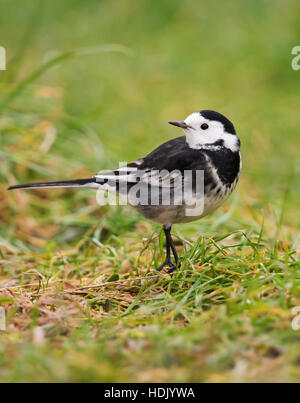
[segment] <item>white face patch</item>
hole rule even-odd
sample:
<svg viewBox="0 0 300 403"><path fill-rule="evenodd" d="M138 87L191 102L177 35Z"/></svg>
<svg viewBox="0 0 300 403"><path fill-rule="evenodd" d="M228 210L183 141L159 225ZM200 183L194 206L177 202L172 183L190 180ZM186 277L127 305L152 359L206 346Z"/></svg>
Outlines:
<svg viewBox="0 0 300 403"><path fill-rule="evenodd" d="M204 145L216 143L219 140L223 140L225 147L233 151L233 152L239 150L239 144L238 137L230 133L226 132L222 123L218 121L209 120L204 118L198 111L188 116L184 122L191 127L184 130L188 145L192 148L197 149L201 149ZM204 123L208 125L208 128L204 130L201 127Z"/></svg>

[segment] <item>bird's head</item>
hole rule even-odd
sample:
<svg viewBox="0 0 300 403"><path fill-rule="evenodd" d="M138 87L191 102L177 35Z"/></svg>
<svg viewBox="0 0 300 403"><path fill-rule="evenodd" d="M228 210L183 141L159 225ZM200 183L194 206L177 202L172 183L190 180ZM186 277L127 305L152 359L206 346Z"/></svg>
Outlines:
<svg viewBox="0 0 300 403"><path fill-rule="evenodd" d="M233 124L223 115L217 112L209 110L201 110L201 111L193 113L187 117L184 121L170 121L169 123L183 129L185 134L187 143L188 143L189 147L196 149L204 148L207 146L222 146L229 149L234 152L239 150L240 144L239 138L237 136Z"/></svg>

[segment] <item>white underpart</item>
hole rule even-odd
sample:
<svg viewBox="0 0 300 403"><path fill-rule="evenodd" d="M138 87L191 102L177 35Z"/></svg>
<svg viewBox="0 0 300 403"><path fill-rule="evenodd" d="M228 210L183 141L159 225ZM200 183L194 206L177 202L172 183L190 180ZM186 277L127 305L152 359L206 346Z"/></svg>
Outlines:
<svg viewBox="0 0 300 403"><path fill-rule="evenodd" d="M184 129L188 145L194 149L201 149L205 145L214 143L219 140L224 140L224 146L234 152L239 149L239 145L237 136L230 133L226 132L224 127L222 123L218 121L213 121L206 119L198 112L197 112L190 115L185 119L185 123L189 125L192 128ZM205 130L201 129L201 124L206 123L209 127Z"/></svg>

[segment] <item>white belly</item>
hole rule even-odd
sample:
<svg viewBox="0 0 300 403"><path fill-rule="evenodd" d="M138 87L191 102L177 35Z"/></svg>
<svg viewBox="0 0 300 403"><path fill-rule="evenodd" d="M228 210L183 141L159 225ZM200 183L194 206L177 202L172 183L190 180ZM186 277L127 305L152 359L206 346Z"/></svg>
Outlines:
<svg viewBox="0 0 300 403"><path fill-rule="evenodd" d="M173 204L165 206L161 205L155 206L136 206L140 213L150 220L163 224L171 224L189 222L197 220L213 212L225 202L235 188L237 181L237 179L229 188L224 186L221 189L217 194L217 187L215 190L205 191L204 201L199 199L193 204L189 203L188 207L186 204L180 205L175 205Z"/></svg>

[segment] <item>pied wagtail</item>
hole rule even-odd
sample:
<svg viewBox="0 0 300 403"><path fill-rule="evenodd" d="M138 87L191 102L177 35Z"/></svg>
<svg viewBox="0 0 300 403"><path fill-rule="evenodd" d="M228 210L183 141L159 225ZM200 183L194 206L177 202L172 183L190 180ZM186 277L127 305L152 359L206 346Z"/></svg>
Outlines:
<svg viewBox="0 0 300 403"><path fill-rule="evenodd" d="M173 139L159 146L146 156L113 171L101 172L91 178L72 180L23 184L9 187L8 189L64 187L85 187L110 191L122 196L127 196L136 185L143 185L148 191L150 186L157 191L158 197L154 204L148 192L145 200L136 201L129 197L129 203L136 208L144 216L149 219L162 224L166 239L166 260L158 269L168 266L171 271L179 266L178 257L171 235L171 224L193 221L203 217L217 209L231 194L237 183L241 168L240 141L236 134L233 124L224 116L217 112L209 110L201 110L190 115L183 121L170 121L169 123L183 129L184 136ZM187 186L191 187L190 197L193 201L184 199L180 204L177 199L177 190L185 191ZM187 205L196 205L200 200L201 209L191 214L187 214ZM202 186L198 191L195 184L197 172L203 172ZM186 182L183 177L186 171L192 173L191 180ZM169 195L165 204L162 197L164 189L168 190ZM140 187L135 196L139 195L144 188ZM174 256L175 264L171 261L171 250Z"/></svg>

